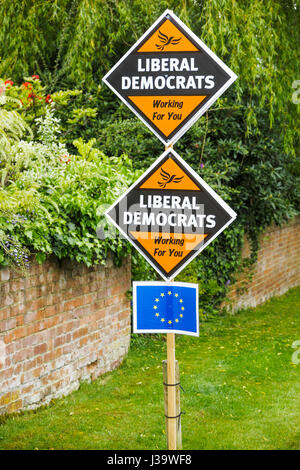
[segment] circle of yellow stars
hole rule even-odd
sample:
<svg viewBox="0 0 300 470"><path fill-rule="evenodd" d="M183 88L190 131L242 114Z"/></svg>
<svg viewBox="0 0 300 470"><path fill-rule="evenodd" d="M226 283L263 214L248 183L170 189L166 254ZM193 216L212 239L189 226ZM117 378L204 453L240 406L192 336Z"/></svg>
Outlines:
<svg viewBox="0 0 300 470"><path fill-rule="evenodd" d="M165 294L164 292L160 293L159 297L155 298L155 303L153 306L153 308L155 312L155 316L160 319L161 322L165 324L166 320L163 316L161 316L158 310L159 308L160 296L162 299L166 295L170 296L174 295L174 297L178 299L179 303L182 304L180 308L180 314L176 317L174 321L176 324L183 318L183 314L185 309L183 303L183 299L179 297L181 296L176 292L173 294L172 291L169 291ZM167 324L172 325L172 320L168 320Z"/></svg>

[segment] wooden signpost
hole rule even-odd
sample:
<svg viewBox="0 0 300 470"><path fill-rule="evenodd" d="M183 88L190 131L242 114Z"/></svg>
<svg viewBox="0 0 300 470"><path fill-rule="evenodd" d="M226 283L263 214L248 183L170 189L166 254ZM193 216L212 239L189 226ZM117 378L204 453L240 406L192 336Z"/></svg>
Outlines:
<svg viewBox="0 0 300 470"><path fill-rule="evenodd" d="M236 214L215 192L172 148L175 143L238 77L170 10L166 10L102 79L165 145L165 151L137 181L105 212L107 217L147 260L166 282L134 283L133 301L134 305L134 331L138 333L153 332L167 332L167 356L165 385L168 450L175 450L181 447L181 430L179 388L179 371L176 377L175 344L175 333L199 336L198 294L197 285L171 282L181 270L225 229L234 221Z"/></svg>
<svg viewBox="0 0 300 470"><path fill-rule="evenodd" d="M167 382L168 390L168 450L177 450L176 441L176 388L175 357L175 333L167 333L167 372L168 384Z"/></svg>
<svg viewBox="0 0 300 470"><path fill-rule="evenodd" d="M182 447L181 419L180 389L180 383L179 364L177 360L175 360L175 380L176 386L173 387L177 390L176 391L176 449L181 451ZM164 396L166 427L166 432L168 449L170 449L170 445L168 435L169 437L169 426L171 426L170 420L168 417L168 407L169 399L168 392L173 388L168 385L167 364L167 360L163 360L163 376L164 392ZM172 426L175 426L174 422Z"/></svg>

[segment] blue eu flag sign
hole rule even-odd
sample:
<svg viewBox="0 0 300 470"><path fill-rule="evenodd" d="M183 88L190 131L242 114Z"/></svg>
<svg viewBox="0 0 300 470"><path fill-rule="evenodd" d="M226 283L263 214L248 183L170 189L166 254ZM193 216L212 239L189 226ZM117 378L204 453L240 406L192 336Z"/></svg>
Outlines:
<svg viewBox="0 0 300 470"><path fill-rule="evenodd" d="M184 283L180 282L133 282L133 331L136 333L166 333L171 332L188 335L199 336L198 288L197 284Z"/></svg>

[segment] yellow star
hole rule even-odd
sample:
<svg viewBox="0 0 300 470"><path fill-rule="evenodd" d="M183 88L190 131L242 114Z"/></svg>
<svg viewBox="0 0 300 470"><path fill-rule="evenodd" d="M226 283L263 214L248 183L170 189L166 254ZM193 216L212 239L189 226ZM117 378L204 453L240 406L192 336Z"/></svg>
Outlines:
<svg viewBox="0 0 300 470"><path fill-rule="evenodd" d="M179 302L182 303L183 301L181 298Z"/></svg>
<svg viewBox="0 0 300 470"><path fill-rule="evenodd" d="M170 320L169 319L168 324L172 324L172 321Z"/></svg>
<svg viewBox="0 0 300 470"><path fill-rule="evenodd" d="M184 307L181 307L182 312L184 309Z"/></svg>
<svg viewBox="0 0 300 470"><path fill-rule="evenodd" d="M180 314L181 319L183 316L183 314Z"/></svg>
<svg viewBox="0 0 300 470"><path fill-rule="evenodd" d="M154 300L157 302L159 302L159 299L157 298Z"/></svg>
<svg viewBox="0 0 300 470"><path fill-rule="evenodd" d="M176 318L175 321L177 323L180 321Z"/></svg>
<svg viewBox="0 0 300 470"><path fill-rule="evenodd" d="M178 293L175 293L175 297L178 297Z"/></svg>
<svg viewBox="0 0 300 470"><path fill-rule="evenodd" d="M171 295L173 293L170 291L168 291L168 295Z"/></svg>
<svg viewBox="0 0 300 470"><path fill-rule="evenodd" d="M159 294L162 296L160 297L164 297L164 293Z"/></svg>
<svg viewBox="0 0 300 470"><path fill-rule="evenodd" d="M163 318L161 318L161 322L164 322L166 320Z"/></svg>
<svg viewBox="0 0 300 470"><path fill-rule="evenodd" d="M158 316L159 318L159 313L158 312L155 314L157 318Z"/></svg>
<svg viewBox="0 0 300 470"><path fill-rule="evenodd" d="M157 309L157 306L155 305L152 307L155 309Z"/></svg>

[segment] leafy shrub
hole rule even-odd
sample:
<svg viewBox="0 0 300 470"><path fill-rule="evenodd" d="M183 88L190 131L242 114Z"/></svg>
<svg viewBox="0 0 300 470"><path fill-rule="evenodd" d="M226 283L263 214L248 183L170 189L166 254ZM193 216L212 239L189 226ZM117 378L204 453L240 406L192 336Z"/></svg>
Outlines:
<svg viewBox="0 0 300 470"><path fill-rule="evenodd" d="M136 173L132 168L132 161L124 155L117 157L108 157L101 151L93 147L94 141L84 142L82 138L74 142L74 148L78 149L78 155L68 153L66 146L59 140L61 131L59 119L55 118L53 106L48 106L44 115L35 120L37 140L31 141L21 140L22 133L18 131L18 125L11 124L9 128L12 137L6 137L4 150L7 151L6 139L10 146L10 156L4 163L6 177L5 186L0 192L0 263L4 265L14 263L19 267L27 266L29 251L35 254L38 261L42 262L48 254L54 253L59 259L69 258L88 264L105 263L108 248L113 252L118 262L128 251L130 247L119 238L99 240L96 231L102 216L101 207L112 203L137 177ZM16 120L18 124L24 121L20 116ZM15 144L9 144L13 137Z"/></svg>

